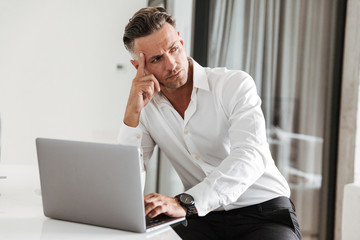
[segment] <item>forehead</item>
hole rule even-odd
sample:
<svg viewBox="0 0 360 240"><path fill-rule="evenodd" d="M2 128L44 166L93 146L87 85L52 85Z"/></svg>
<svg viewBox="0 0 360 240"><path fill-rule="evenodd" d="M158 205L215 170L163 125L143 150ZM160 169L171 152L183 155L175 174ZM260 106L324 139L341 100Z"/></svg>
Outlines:
<svg viewBox="0 0 360 240"><path fill-rule="evenodd" d="M162 51L166 51L173 43L179 40L179 36L174 27L169 24L170 23L165 23L159 30L147 36L135 39L134 42L134 51L137 55L141 52L143 52L147 58L151 57L152 55L156 55L162 52Z"/></svg>

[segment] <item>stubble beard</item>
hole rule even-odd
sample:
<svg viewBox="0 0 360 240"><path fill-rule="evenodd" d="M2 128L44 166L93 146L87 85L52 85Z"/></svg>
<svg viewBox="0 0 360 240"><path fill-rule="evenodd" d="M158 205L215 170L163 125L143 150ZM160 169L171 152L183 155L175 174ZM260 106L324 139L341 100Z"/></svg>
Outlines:
<svg viewBox="0 0 360 240"><path fill-rule="evenodd" d="M173 73L169 74L164 78L165 80L162 84L165 87L171 89L176 89L181 87L185 85L187 81L187 76L185 71L185 75L184 73L180 73L180 75L170 81L167 80ZM180 70L176 70L175 73L180 72L178 71L183 71L183 69L178 69Z"/></svg>

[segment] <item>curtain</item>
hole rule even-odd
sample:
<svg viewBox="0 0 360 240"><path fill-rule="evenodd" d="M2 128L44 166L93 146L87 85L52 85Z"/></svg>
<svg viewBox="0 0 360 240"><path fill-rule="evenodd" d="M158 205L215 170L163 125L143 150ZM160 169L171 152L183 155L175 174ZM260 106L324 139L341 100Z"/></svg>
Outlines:
<svg viewBox="0 0 360 240"><path fill-rule="evenodd" d="M269 143L276 164L288 181L292 190L291 198L295 203L304 238L317 236L319 232L319 217L320 195L322 172L322 147L324 132L325 101L329 86L334 59L336 16L336 1L326 0L295 0L291 1L279 0L234 0L222 1L210 0L210 9L208 63L210 67L226 67L230 69L239 69L248 72L254 79L263 102L262 106L265 117Z"/></svg>

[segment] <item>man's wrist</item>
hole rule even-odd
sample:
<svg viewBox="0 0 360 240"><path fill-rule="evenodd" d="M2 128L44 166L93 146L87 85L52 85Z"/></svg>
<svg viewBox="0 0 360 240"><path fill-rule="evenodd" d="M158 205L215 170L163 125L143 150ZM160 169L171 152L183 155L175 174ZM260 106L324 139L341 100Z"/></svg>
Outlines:
<svg viewBox="0 0 360 240"><path fill-rule="evenodd" d="M123 119L124 124L130 127L134 127L134 128L138 126L139 124L139 116L134 115L128 116L125 115L124 120Z"/></svg>
<svg viewBox="0 0 360 240"><path fill-rule="evenodd" d="M195 206L195 202L193 197L190 195L186 193L183 193L176 196L175 197L180 205L182 206L185 211L186 209L186 217L188 217L192 215L197 213Z"/></svg>
<svg viewBox="0 0 360 240"><path fill-rule="evenodd" d="M197 210L196 207L194 207L193 212L193 214L197 214ZM182 207L187 214L187 208L181 205L179 206ZM180 203L179 202L179 204L180 204Z"/></svg>

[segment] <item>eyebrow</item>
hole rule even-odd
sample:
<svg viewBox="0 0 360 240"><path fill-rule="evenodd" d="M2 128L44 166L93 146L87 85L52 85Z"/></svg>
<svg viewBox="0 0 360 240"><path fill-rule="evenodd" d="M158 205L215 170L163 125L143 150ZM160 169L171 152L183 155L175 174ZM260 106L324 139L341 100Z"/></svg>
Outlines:
<svg viewBox="0 0 360 240"><path fill-rule="evenodd" d="M164 54L160 54L158 55L153 56L148 60L151 62L155 59L160 57ZM173 42L168 49L169 50L174 47L174 45L178 42L180 41L178 40L177 40Z"/></svg>

